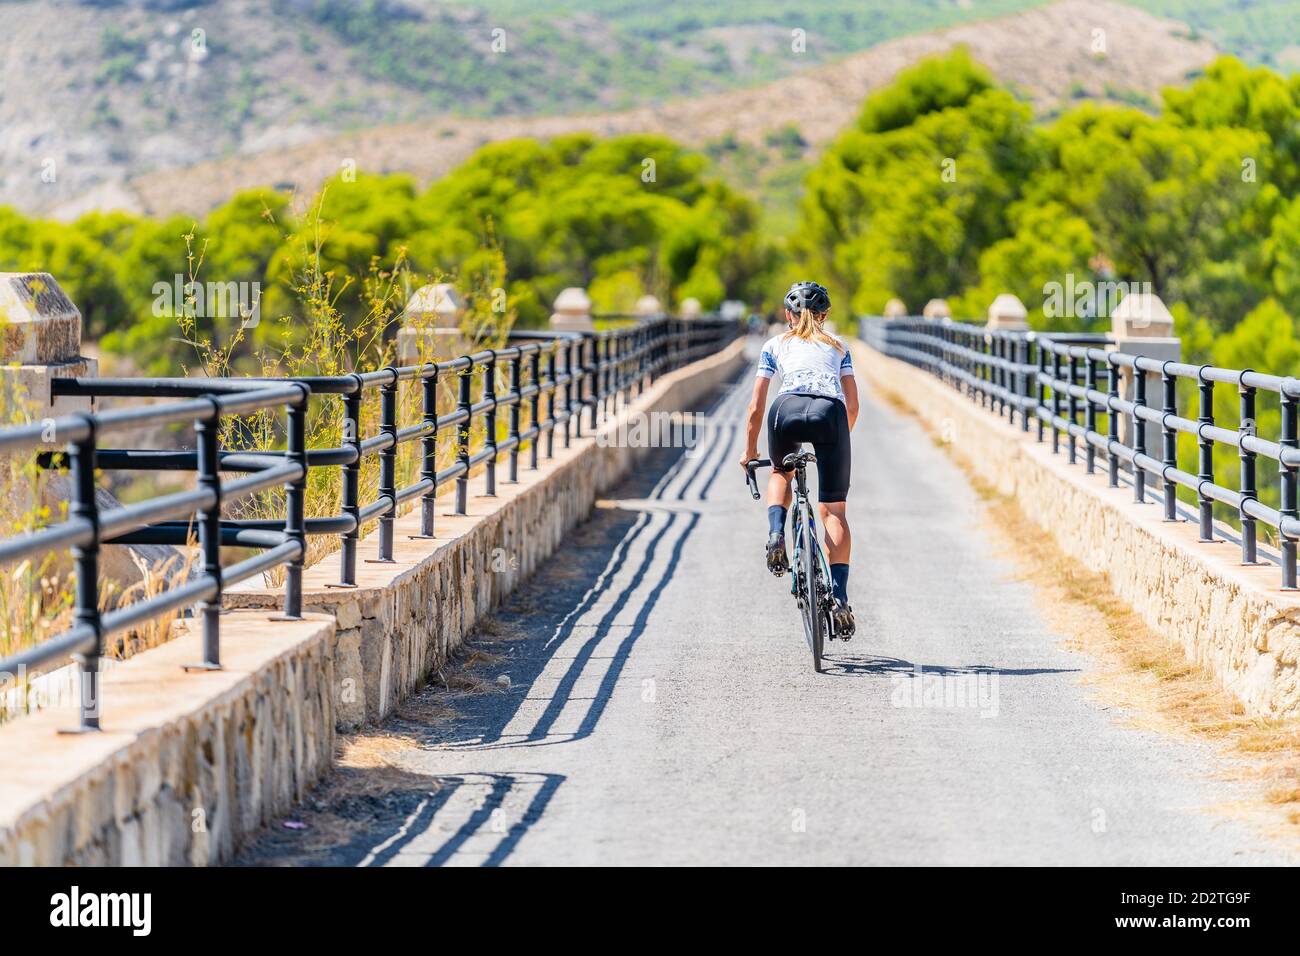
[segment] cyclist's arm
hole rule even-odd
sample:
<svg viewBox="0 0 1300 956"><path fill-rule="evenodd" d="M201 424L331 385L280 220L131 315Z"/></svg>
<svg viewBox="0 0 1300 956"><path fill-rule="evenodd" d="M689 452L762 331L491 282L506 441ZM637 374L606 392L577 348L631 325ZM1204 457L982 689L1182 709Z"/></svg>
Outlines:
<svg viewBox="0 0 1300 956"><path fill-rule="evenodd" d="M859 398L853 366L851 352L846 348L840 367L840 382L844 397L850 431L854 427L859 413Z"/></svg>
<svg viewBox="0 0 1300 956"><path fill-rule="evenodd" d="M850 374L842 377L841 381L850 430L854 427L859 413L859 396L855 377Z"/></svg>
<svg viewBox="0 0 1300 956"><path fill-rule="evenodd" d="M771 380L767 377L756 377L747 413L745 451L741 461L742 466L747 462L758 457L757 443L762 424L763 415L766 405L766 399Z"/></svg>

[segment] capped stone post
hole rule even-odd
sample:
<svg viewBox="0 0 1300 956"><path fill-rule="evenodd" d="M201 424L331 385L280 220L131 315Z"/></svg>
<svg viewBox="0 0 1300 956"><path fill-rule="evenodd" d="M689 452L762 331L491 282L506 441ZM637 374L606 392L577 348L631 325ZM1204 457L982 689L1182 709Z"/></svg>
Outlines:
<svg viewBox="0 0 1300 956"><path fill-rule="evenodd" d="M1153 293L1128 293L1111 314L1111 334L1114 350L1131 355L1176 362L1181 360L1181 340L1173 334L1173 318L1163 301ZM1162 386L1160 372L1146 372L1145 396L1148 406L1159 407ZM1161 447L1162 430L1158 423L1147 421L1144 443L1149 455ZM1121 368L1121 395L1131 402L1135 396L1134 377L1131 369ZM1134 431L1132 416L1121 415L1121 436L1128 446L1133 447Z"/></svg>
<svg viewBox="0 0 1300 956"><path fill-rule="evenodd" d="M445 360L467 352L471 344L460 327L466 311L453 285L446 283L424 285L411 296L403 312L403 323L397 334L397 349L399 360L403 365Z"/></svg>
<svg viewBox="0 0 1300 956"><path fill-rule="evenodd" d="M52 383L55 378L94 376L97 371L97 361L81 355L81 316L79 310L49 273L0 273L0 373L6 412L10 421L50 418L91 409L93 400L87 398L54 396Z"/></svg>
<svg viewBox="0 0 1300 956"><path fill-rule="evenodd" d="M901 319L908 317L908 312L906 304L900 299L896 297L888 300L884 307L882 315L887 320Z"/></svg>
<svg viewBox="0 0 1300 956"><path fill-rule="evenodd" d="M0 363L0 386L4 403L4 424L53 418L94 410L94 400L90 397L53 395L53 381L58 378L95 377L99 368L96 360L81 355L81 313L54 278L46 273L0 273ZM133 544L106 546L99 553L99 577L102 582L118 581L118 588L110 594L110 605L115 605L132 587L146 579L141 566L151 569L168 587L184 583L182 552L173 546ZM38 499L53 514L59 514L73 498L72 484L66 471L43 472L36 484L2 490L25 497L22 508ZM121 504L106 488L97 487L94 492L97 507L104 512ZM67 556L61 556L50 570L51 575L66 576L73 571Z"/></svg>
<svg viewBox="0 0 1300 956"><path fill-rule="evenodd" d="M594 331L594 324L592 318L592 303L585 289L578 287L568 287L560 292L554 303L554 310L550 320L550 329L558 331Z"/></svg>
<svg viewBox="0 0 1300 956"><path fill-rule="evenodd" d="M945 299L933 298L927 302L922 311L923 318L938 319L952 319L951 309Z"/></svg>
<svg viewBox="0 0 1300 956"><path fill-rule="evenodd" d="M1010 293L1002 293L995 298L988 308L986 328L991 330L1012 331L1028 331L1027 308L1018 297Z"/></svg>
<svg viewBox="0 0 1300 956"><path fill-rule="evenodd" d="M723 301L719 307L718 312L720 318L730 321L739 321L744 319L748 313L747 305L743 300L729 299Z"/></svg>
<svg viewBox="0 0 1300 956"><path fill-rule="evenodd" d="M639 298L635 305L635 313L638 317L648 319L662 317L664 312L661 302L655 295L647 294Z"/></svg>
<svg viewBox="0 0 1300 956"><path fill-rule="evenodd" d="M684 320L691 321L700 318L703 311L701 303L697 298L690 297L682 301L679 311L679 317Z"/></svg>

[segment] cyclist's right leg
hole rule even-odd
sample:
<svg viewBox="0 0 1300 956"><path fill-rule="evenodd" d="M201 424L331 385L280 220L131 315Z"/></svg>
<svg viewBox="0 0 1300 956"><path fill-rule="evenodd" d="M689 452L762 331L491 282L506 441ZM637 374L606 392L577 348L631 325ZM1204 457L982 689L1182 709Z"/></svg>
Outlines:
<svg viewBox="0 0 1300 956"><path fill-rule="evenodd" d="M819 511L824 531L834 594L836 629L839 635L846 638L854 632L855 624L847 593L851 547L851 534L846 512L846 502L851 476L851 447L846 408L840 401L828 400L818 404L816 417L819 428L813 442L818 461L818 487Z"/></svg>

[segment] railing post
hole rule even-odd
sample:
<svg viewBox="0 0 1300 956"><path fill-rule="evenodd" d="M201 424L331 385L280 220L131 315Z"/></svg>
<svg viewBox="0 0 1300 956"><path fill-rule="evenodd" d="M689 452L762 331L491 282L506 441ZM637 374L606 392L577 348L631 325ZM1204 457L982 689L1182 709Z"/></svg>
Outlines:
<svg viewBox="0 0 1300 956"><path fill-rule="evenodd" d="M589 422L590 429L594 432L597 426L599 406L602 400L599 375L600 357L600 336L592 335L587 341L590 345L584 369L584 374L587 381L588 398L590 407Z"/></svg>
<svg viewBox="0 0 1300 956"><path fill-rule="evenodd" d="M381 433L389 437L389 442L379 453L380 470L378 492L380 496L388 498L389 506L379 517L379 562L389 562L393 561L394 535L394 523L397 509L396 490L397 425L396 418L398 372L391 366L385 370L390 373L391 380L380 386L381 410Z"/></svg>
<svg viewBox="0 0 1300 956"><path fill-rule="evenodd" d="M1026 370L1029 360L1029 340L1023 335L1018 338L1016 345L1017 365L1017 393L1021 398L1031 400L1021 407L1021 431L1027 433L1029 429L1029 412L1033 396L1030 387L1030 375Z"/></svg>
<svg viewBox="0 0 1300 956"><path fill-rule="evenodd" d="M986 332L980 339L980 364L979 375L982 385L980 389L980 404L982 408L993 409L993 397L991 393L992 377L993 370L990 360L992 352L992 337Z"/></svg>
<svg viewBox="0 0 1300 956"><path fill-rule="evenodd" d="M483 394L485 402L491 403L486 407L485 422L485 444L489 451L485 464L485 495L493 498L496 493L497 431L496 378L497 359L495 350L488 349L489 357L484 367L484 385Z"/></svg>
<svg viewBox="0 0 1300 956"><path fill-rule="evenodd" d="M601 333L597 349L597 357L598 377L600 384L600 403L602 407L602 415L608 419L610 412L610 400L614 392L611 386L611 377L613 372L612 357L614 340L609 332Z"/></svg>
<svg viewBox="0 0 1300 956"><path fill-rule="evenodd" d="M1214 381L1204 378L1204 366L1198 373L1199 388L1198 425L1198 478L1201 483L1197 489L1199 509L1200 541L1209 542L1214 541L1213 516L1213 499L1204 493L1204 483L1214 483L1213 440L1201 434L1205 425L1214 425L1213 406Z"/></svg>
<svg viewBox="0 0 1300 956"><path fill-rule="evenodd" d="M657 329L660 320L646 323L641 330L641 356L639 378L639 393L644 392L645 388L653 382L656 357Z"/></svg>
<svg viewBox="0 0 1300 956"><path fill-rule="evenodd" d="M1085 387L1088 391L1085 395L1085 450L1086 472L1089 476L1095 474L1096 448L1092 438L1096 431L1097 417L1096 405L1090 393L1096 390L1097 381L1096 364L1092 356L1085 350L1086 371L1085 376Z"/></svg>
<svg viewBox="0 0 1300 956"><path fill-rule="evenodd" d="M573 437L582 438L581 407L583 382L581 368L581 350L586 338L579 338L571 341L566 364L566 370L569 376L569 382L566 391L566 399L568 403L569 420L566 424L566 435L565 446L569 446L568 425L573 424Z"/></svg>
<svg viewBox="0 0 1300 956"><path fill-rule="evenodd" d="M955 375L952 384L958 391L974 401L979 400L979 381L981 374L980 360L978 356L982 348L981 344L983 333L973 333L964 329L952 329L949 340L953 351L954 370L962 374Z"/></svg>
<svg viewBox="0 0 1300 956"><path fill-rule="evenodd" d="M1041 340L1035 340L1037 370L1035 378L1035 388L1037 395L1036 408L1037 442L1042 443L1044 439L1045 422L1041 411L1046 408L1046 389L1045 380L1047 376L1046 354Z"/></svg>
<svg viewBox="0 0 1300 956"><path fill-rule="evenodd" d="M973 355L975 347L975 341L972 335L964 330L954 330L953 334L957 344L961 349L958 365L966 373L962 380L955 383L958 390L970 399L974 400L976 393L975 379L977 378L978 368Z"/></svg>
<svg viewBox="0 0 1300 956"><path fill-rule="evenodd" d="M967 396L973 401L982 401L979 382L982 376L982 361L980 357L982 350L982 333L962 332L964 353L964 359L963 366L967 374L965 388Z"/></svg>
<svg viewBox="0 0 1300 956"><path fill-rule="evenodd" d="M1239 400L1240 420L1239 424L1240 490L1241 500L1239 510L1241 528L1242 564L1253 565L1257 563L1257 534L1256 519L1245 511L1249 502L1257 499L1256 476L1256 453L1246 447L1246 439L1256 434L1256 391L1253 387L1242 384L1239 378Z"/></svg>
<svg viewBox="0 0 1300 956"><path fill-rule="evenodd" d="M530 399L531 417L530 422L532 430L535 432L533 440L530 444L530 470L537 470L539 466L539 449L542 438L542 432L539 420L539 413L541 398L541 349L540 345L531 353L529 362L530 374L530 380L535 389Z"/></svg>
<svg viewBox="0 0 1300 956"><path fill-rule="evenodd" d="M1060 431L1058 421L1061 416L1061 397L1060 382L1062 378L1061 356L1055 349L1052 353L1052 454L1058 454L1060 445Z"/></svg>
<svg viewBox="0 0 1300 956"><path fill-rule="evenodd" d="M90 628L95 635L94 645L90 651L74 655L78 666L80 726L64 732L88 732L101 730L101 700L99 665L103 652L103 633L98 604L99 515L95 498L96 430L95 420L90 415L82 415L89 432L84 439L70 444L68 448L71 477L70 517L87 521L92 531L90 540L86 544L70 548L75 570L74 623Z"/></svg>
<svg viewBox="0 0 1300 956"><path fill-rule="evenodd" d="M1008 404L1006 400L1006 370L1004 364L1007 358L1007 343L1004 336L997 334L994 340L995 357L999 361L994 370L994 375L998 391L998 407L1000 416L1008 415ZM1014 413L1013 410L1010 414L1010 421L1014 423Z"/></svg>
<svg viewBox="0 0 1300 956"><path fill-rule="evenodd" d="M352 527L341 536L340 587L356 587L357 556L360 532L359 481L362 454L360 428L364 384L360 375L352 373L354 389L344 395L344 419L342 431L342 442L353 449L353 460L343 466L341 478L342 512L353 519Z"/></svg>
<svg viewBox="0 0 1300 956"><path fill-rule="evenodd" d="M301 471L299 478L285 484L286 504L285 536L287 540L297 541L299 547L296 555L286 566L285 600L283 617L287 619L300 619L302 614L302 579L306 548L305 523L305 490L307 478L306 433L306 417L310 388L303 383L293 383L299 386L301 396L297 402L290 403L287 408L287 460L299 464Z"/></svg>
<svg viewBox="0 0 1300 956"><path fill-rule="evenodd" d="M631 401L633 392L633 350L636 338L639 333L636 328L630 332L620 336L619 343L621 360L620 365L620 382L624 407Z"/></svg>
<svg viewBox="0 0 1300 956"><path fill-rule="evenodd" d="M1146 406L1146 375L1135 366L1133 370L1135 391L1133 421L1135 425L1133 450L1135 455L1133 463L1134 479L1134 501L1140 504L1145 503L1145 489L1146 469L1139 464L1137 457L1146 455L1146 434L1145 421L1139 417L1140 410Z"/></svg>
<svg viewBox="0 0 1300 956"><path fill-rule="evenodd" d="M549 387L547 391L547 407L546 422L548 426L546 430L546 455L548 459L554 457L554 450L556 395L558 389L557 378L557 357L559 349L558 343L548 351L546 363L546 375L549 382Z"/></svg>
<svg viewBox="0 0 1300 956"><path fill-rule="evenodd" d="M1169 470L1177 468L1177 431L1168 421L1177 415L1177 379L1168 369L1169 362L1165 362L1162 366L1163 415L1164 419L1162 433L1162 464L1165 470L1164 491L1164 520L1172 522L1177 520L1177 486L1173 479L1168 476Z"/></svg>
<svg viewBox="0 0 1300 956"><path fill-rule="evenodd" d="M668 371L671 365L673 336L675 327L675 320L666 317L663 322L660 338L659 352L656 364L656 377L660 377Z"/></svg>
<svg viewBox="0 0 1300 956"><path fill-rule="evenodd" d="M1067 397L1068 419L1069 425L1066 430L1068 458L1069 463L1073 465L1077 462L1076 441L1074 430L1078 409L1078 404L1074 389L1077 384L1077 373L1078 369L1076 356L1072 350L1068 357L1068 376Z"/></svg>
<svg viewBox="0 0 1300 956"><path fill-rule="evenodd" d="M518 483L519 440L522 397L521 393L522 355L517 352L510 360L509 383L511 402L508 423L508 436L511 441L511 447L508 468L508 480L512 483Z"/></svg>
<svg viewBox="0 0 1300 956"><path fill-rule="evenodd" d="M1120 399L1120 372L1113 353L1107 353L1108 395L1108 440L1107 447L1109 488L1119 488L1119 477L1120 459L1114 449L1120 444L1119 425L1120 419L1116 404Z"/></svg>
<svg viewBox="0 0 1300 956"><path fill-rule="evenodd" d="M1280 444L1283 456L1289 451L1294 452L1300 449L1300 425L1297 414L1297 397L1289 393L1288 389L1296 384L1294 379L1286 378L1283 383L1281 394L1281 430ZM1280 495L1280 512L1283 525L1300 517L1300 507L1297 502L1300 491L1300 471L1294 466L1283 464L1279 467ZM1280 532L1281 546L1282 584L1283 590L1297 590L1297 540Z"/></svg>
<svg viewBox="0 0 1300 956"><path fill-rule="evenodd" d="M639 396L644 393L647 361L646 356L646 343L648 339L648 334L644 325L639 325L635 331L633 338L632 351L632 378L633 394Z"/></svg>
<svg viewBox="0 0 1300 956"><path fill-rule="evenodd" d="M221 534L221 485L219 471L219 446L220 408L216 400L210 400L212 407L210 419L197 419L195 425L197 486L212 493L212 504L202 509L196 515L203 575L215 581L215 594L199 603L202 632L202 660L197 664L184 666L186 670L221 670L219 619L222 602L222 570L220 560Z"/></svg>
<svg viewBox="0 0 1300 956"><path fill-rule="evenodd" d="M459 371L458 399L458 411L462 416L457 429L457 456L460 467L460 473L457 478L455 498L455 513L464 516L467 512L469 457L471 401L471 380L474 370L474 364L471 358L468 365Z"/></svg>
<svg viewBox="0 0 1300 956"><path fill-rule="evenodd" d="M421 537L431 538L435 536L437 461L437 414L436 410L438 383L438 367L436 363L427 363L422 382L422 418L426 432L422 439L422 458L421 479L432 483L421 497Z"/></svg>

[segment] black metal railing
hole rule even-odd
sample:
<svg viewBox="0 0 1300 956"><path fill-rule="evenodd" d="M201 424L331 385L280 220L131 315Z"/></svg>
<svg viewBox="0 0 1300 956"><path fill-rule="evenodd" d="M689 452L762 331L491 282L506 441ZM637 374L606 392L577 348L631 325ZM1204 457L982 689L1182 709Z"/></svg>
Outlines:
<svg viewBox="0 0 1300 956"><path fill-rule="evenodd" d="M71 548L75 581L73 624L66 632L0 661L0 673L17 673L74 658L79 664L82 730L100 728L99 664L108 637L195 604L202 621L203 654L195 669L220 669L220 613L223 589L261 573L285 567L284 619L302 616L302 574L310 535L340 536L340 587L355 587L361 529L369 522L378 521L376 561L393 561L394 522L403 504L419 497L421 538L434 536L436 492L454 481L456 514L467 513L469 477L481 469L487 495L496 494L498 464L505 455L507 482L518 480L520 453L527 448L529 468L538 469L540 456L552 457L557 433L565 447L598 424L663 374L717 351L741 334L738 323L707 317L695 320L658 319L604 332L513 332L507 346L441 361L341 375L286 379L72 378L53 380L54 396L181 399L168 404L69 416L56 421L0 430L0 453L38 452L46 467L69 468L73 491L67 521L0 542L0 565ZM151 544L186 545L196 534L201 565L185 580L154 596L100 615L98 550L105 545ZM196 487L101 511L95 497L97 469L194 472ZM218 435L226 418L284 408L283 448L224 449ZM103 437L133 427L192 422L195 447L179 450L102 448ZM341 402L342 442L338 447L307 448L306 429L309 401ZM311 469L339 468L341 511L336 515L306 516L305 491ZM240 520L222 512L241 499L282 484L284 518ZM420 441L418 479L398 488L398 446ZM398 389L404 384L421 389L419 421L399 422ZM360 465L366 456L378 456L378 491L373 501L361 501ZM378 393L378 433L361 435L363 401ZM438 437L454 429L455 457L448 467L438 468ZM260 553L227 567L221 564L222 545L259 549ZM455 408L439 410L439 383L455 376ZM482 445L473 449L470 434L476 421L483 425ZM67 445L64 454L50 454L51 445ZM508 413L502 437L497 414Z"/></svg>
<svg viewBox="0 0 1300 956"><path fill-rule="evenodd" d="M1039 442L1049 433L1054 454L1064 447L1070 463L1076 463L1082 449L1086 471L1094 474L1099 456L1106 461L1110 487L1119 487L1123 467L1137 503L1152 499L1162 504L1165 521L1179 521L1178 488L1193 492L1201 542L1216 541L1215 503L1230 508L1239 523L1242 564L1259 564L1258 523L1277 531L1283 589L1297 588L1297 542L1300 538L1300 420L1297 416L1300 381L1293 377L1156 359L1117 351L1105 336L987 330L970 324L917 318L886 320L868 317L861 324L861 335L872 348L931 372L1027 431L1034 420ZM1280 426L1276 442L1257 435L1257 400L1260 392L1279 396ZM1215 385L1232 385L1239 395L1237 428L1225 428L1215 424ZM1256 459L1262 456L1278 464L1279 508L1260 501ZM1236 487L1219 483L1214 460L1215 445L1233 446L1239 463ZM1197 447L1196 473L1178 467L1178 434L1195 435ZM1196 418L1178 414L1178 381L1194 382L1197 397ZM1159 429L1160 449L1147 448L1147 424ZM1148 378L1159 381L1159 395L1149 395ZM1159 481L1159 490L1148 488L1148 476Z"/></svg>

